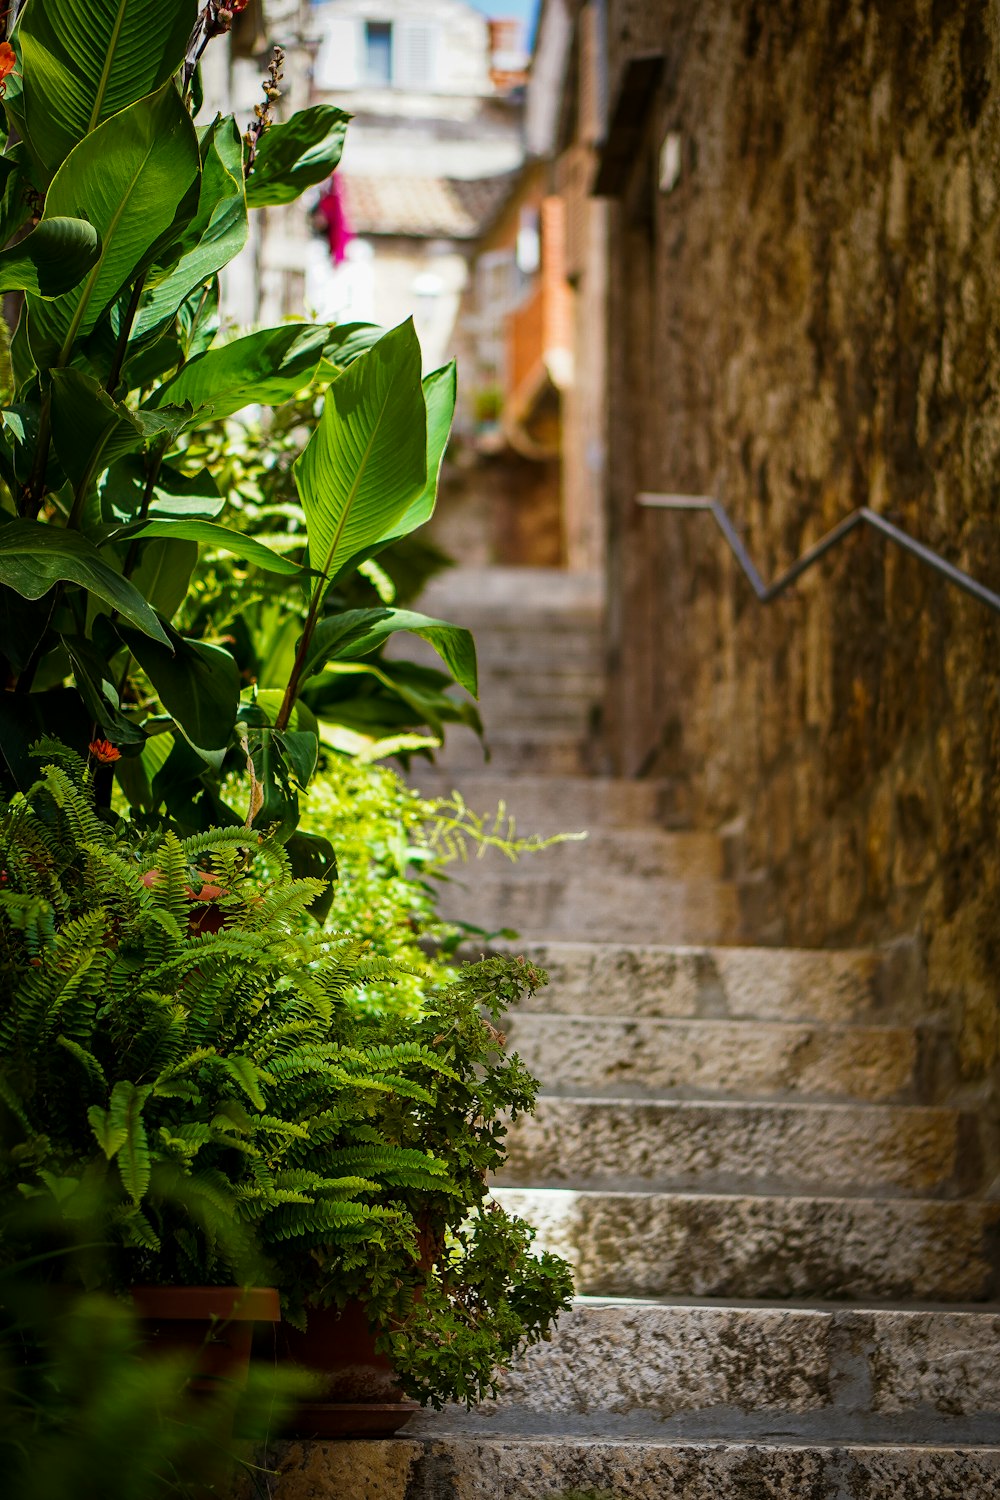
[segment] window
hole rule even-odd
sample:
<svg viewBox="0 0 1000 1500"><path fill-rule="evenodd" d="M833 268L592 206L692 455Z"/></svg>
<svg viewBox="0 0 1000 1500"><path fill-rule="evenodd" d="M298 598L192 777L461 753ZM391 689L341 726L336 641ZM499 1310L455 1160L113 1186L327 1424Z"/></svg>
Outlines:
<svg viewBox="0 0 1000 1500"><path fill-rule="evenodd" d="M365 22L365 81L368 86L386 88L391 86L393 79L393 28L390 22L370 22Z"/></svg>

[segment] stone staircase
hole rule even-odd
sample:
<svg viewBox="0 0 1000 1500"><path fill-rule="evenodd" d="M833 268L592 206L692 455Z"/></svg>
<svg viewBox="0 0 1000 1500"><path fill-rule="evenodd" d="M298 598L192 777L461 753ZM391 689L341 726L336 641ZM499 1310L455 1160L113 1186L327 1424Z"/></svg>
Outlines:
<svg viewBox="0 0 1000 1500"><path fill-rule="evenodd" d="M710 834L662 828L672 809L666 788L588 775L591 716L600 694L599 605L592 579L497 570L448 576L426 607L476 628L484 677L482 701L495 759L485 768L475 743L454 735L443 761L417 778L428 791L459 787L469 804L485 811L504 798L524 832L589 828L589 841L555 846L512 867L494 855L472 864L449 898L457 914L491 932L512 925L524 935L514 946L550 972L550 985L510 1021L511 1042L544 1082L538 1113L511 1132L509 1169L495 1197L539 1226L541 1241L574 1262L580 1298L551 1341L530 1351L495 1401L475 1409L421 1414L395 1440L284 1445L275 1494L282 1500L551 1500L583 1491L588 1500L985 1500L1000 1493L1000 1204L975 1196L982 1178L976 1120L950 1102L945 1041L922 1022L919 977L899 952L811 952L749 947L740 887L726 876L723 845Z"/></svg>

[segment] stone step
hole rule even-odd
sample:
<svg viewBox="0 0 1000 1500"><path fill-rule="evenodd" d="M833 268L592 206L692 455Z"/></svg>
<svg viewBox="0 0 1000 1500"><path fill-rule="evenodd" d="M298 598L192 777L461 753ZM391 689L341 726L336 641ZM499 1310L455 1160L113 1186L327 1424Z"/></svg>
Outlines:
<svg viewBox="0 0 1000 1500"><path fill-rule="evenodd" d="M644 880L663 879L671 881L714 881L724 877L722 842L714 835L689 832L668 833L655 829L623 829L614 831L599 830L523 855L514 863L499 850L488 850L476 857L470 881L483 873L511 875L526 881L561 879L567 882L599 872L636 877ZM577 831L569 828L560 831L571 833ZM463 878L461 871L456 871L456 878Z"/></svg>
<svg viewBox="0 0 1000 1500"><path fill-rule="evenodd" d="M1000 1437L1000 1313L995 1309L892 1308L583 1298L561 1318L550 1342L534 1345L502 1379L499 1397L468 1412L456 1407L414 1418L415 1435L498 1433L597 1436L653 1434L663 1438L775 1438L848 1442L997 1442Z"/></svg>
<svg viewBox="0 0 1000 1500"><path fill-rule="evenodd" d="M524 941L494 946L523 954L549 974L549 985L520 1007L541 1012L657 1018L692 1017L814 1022L834 1024L875 1019L912 1021L921 1013L919 978L907 963L866 951L829 951L610 942Z"/></svg>
<svg viewBox="0 0 1000 1500"><path fill-rule="evenodd" d="M507 777L519 777L523 773L556 776L582 776L587 772L589 753L583 734L577 737L568 736L563 728L544 727L513 729L491 729L488 736L489 758L488 763L483 744L474 732L462 725L448 725L444 745L435 755L436 763L440 768L479 771L489 764L495 772L502 772Z"/></svg>
<svg viewBox="0 0 1000 1500"><path fill-rule="evenodd" d="M495 700L501 698L515 702L520 698L543 700L554 698L571 702L584 699L589 702L600 700L604 691L604 675L599 670L577 666L571 667L560 661L548 666L537 665L536 670L526 673L508 665L501 652L491 659L487 680L489 689Z"/></svg>
<svg viewBox="0 0 1000 1500"><path fill-rule="evenodd" d="M653 1020L515 1013L506 1026L508 1040L550 1095L681 1098L825 1099L830 1101L913 1102L917 1097L922 1039L913 1028L857 1025L849 1026L715 1020Z"/></svg>
<svg viewBox="0 0 1000 1500"><path fill-rule="evenodd" d="M443 890L440 905L443 914L491 932L510 927L524 939L566 939L584 930L598 942L637 938L656 929L664 942L715 943L738 940L741 932L739 893L735 884L714 880L676 880L599 871L584 864L570 877L531 872L534 856L504 870L484 872L474 866L452 867L451 883Z"/></svg>
<svg viewBox="0 0 1000 1500"><path fill-rule="evenodd" d="M538 611L558 615L580 614L584 618L600 618L603 602L603 580L597 572L572 572L562 569L538 567L470 567L456 566L439 574L427 584L419 607L431 613L449 608L456 614L498 615L502 618L524 616Z"/></svg>
<svg viewBox="0 0 1000 1500"><path fill-rule="evenodd" d="M974 1120L951 1109L893 1105L794 1104L627 1100L542 1097L533 1116L521 1116L508 1135L509 1157L499 1185L711 1192L851 1196L957 1197L973 1188L979 1163Z"/></svg>
<svg viewBox="0 0 1000 1500"><path fill-rule="evenodd" d="M273 1472L267 1491L276 1500L334 1500L334 1496L382 1500L559 1500L559 1496L590 1500L991 1500L1000 1490L1000 1447L963 1448L938 1444L901 1445L844 1444L835 1433L826 1443L767 1441L661 1441L654 1437L470 1436L411 1438L407 1427L396 1439L276 1444L260 1461ZM238 1500L250 1500L256 1493L245 1475Z"/></svg>
<svg viewBox="0 0 1000 1500"><path fill-rule="evenodd" d="M538 1228L538 1248L560 1253L574 1265L578 1292L591 1295L717 1297L792 1299L810 1297L844 1301L977 1302L1000 1298L1000 1202L851 1198L595 1192L497 1187L493 1195L508 1210Z"/></svg>
<svg viewBox="0 0 1000 1500"><path fill-rule="evenodd" d="M479 812L492 812L502 801L523 834L615 828L656 826L669 816L673 807L673 790L665 781L641 781L579 776L520 775L516 780L481 765L458 775L439 765L413 764L407 778L427 797L448 796L457 786L470 807Z"/></svg>

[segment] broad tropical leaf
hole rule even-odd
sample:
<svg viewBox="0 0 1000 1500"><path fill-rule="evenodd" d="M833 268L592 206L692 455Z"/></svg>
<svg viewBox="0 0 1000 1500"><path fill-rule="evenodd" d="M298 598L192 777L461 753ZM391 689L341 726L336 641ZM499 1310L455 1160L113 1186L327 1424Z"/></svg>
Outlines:
<svg viewBox="0 0 1000 1500"><path fill-rule="evenodd" d="M289 559L274 552L255 537L234 531L211 521L181 518L176 520L153 520L137 523L115 534L114 541L124 537L137 538L165 538L184 539L212 546L218 550L228 552L267 571L294 577L302 572L300 566Z"/></svg>
<svg viewBox="0 0 1000 1500"><path fill-rule="evenodd" d="M58 369L52 371L52 430L55 447L64 471L75 487L86 485L119 458L145 445L144 435L135 415L127 408L114 401L94 378L76 369Z"/></svg>
<svg viewBox="0 0 1000 1500"><path fill-rule="evenodd" d="M165 404L189 402L195 410L208 409L217 421L252 403L280 404L310 382L329 334L326 327L301 324L288 324L254 333L192 358L175 378L157 390L146 405L154 409Z"/></svg>
<svg viewBox="0 0 1000 1500"><path fill-rule="evenodd" d="M197 543L187 540L163 539L155 546L141 548L138 561L131 574L131 581L164 620L171 621L186 598L191 577L198 562L199 551Z"/></svg>
<svg viewBox="0 0 1000 1500"><path fill-rule="evenodd" d="M427 479L422 491L400 520L379 542L379 547L409 534L430 519L436 504L439 476L453 421L457 391L456 365L453 361L446 366L426 376L422 383L426 403L427 437Z"/></svg>
<svg viewBox="0 0 1000 1500"><path fill-rule="evenodd" d="M153 685L161 701L193 748L209 763L218 766L229 743L239 708L240 677L234 658L222 648L184 637L169 628L169 645L160 646L129 630L120 629L120 633Z"/></svg>
<svg viewBox="0 0 1000 1500"><path fill-rule="evenodd" d="M147 737L142 729L128 720L122 712L117 689L109 674L107 663L91 643L82 637L64 637L60 638L71 663L74 679L88 712L104 734L118 746L144 744Z"/></svg>
<svg viewBox="0 0 1000 1500"><path fill-rule="evenodd" d="M99 238L94 226L81 218L53 217L41 221L35 229L19 242L0 252L0 292L25 291L43 298L51 298L65 293L75 286L94 265L99 255Z"/></svg>
<svg viewBox="0 0 1000 1500"><path fill-rule="evenodd" d="M315 105L297 112L286 122L274 125L264 135L259 145L252 175L247 182L247 201L250 207L290 203L309 187L320 183L333 172L341 157L349 114L331 105Z"/></svg>
<svg viewBox="0 0 1000 1500"><path fill-rule="evenodd" d="M19 519L0 527L0 582L25 598L38 599L55 584L63 581L75 583L102 599L147 637L167 647L168 639L157 616L134 586L108 565L95 546L79 533L52 525Z"/></svg>
<svg viewBox="0 0 1000 1500"><path fill-rule="evenodd" d="M135 323L134 338L139 339L172 319L186 299L232 260L244 246L249 231L243 177L243 146L233 118L214 121L200 141L203 166L198 211L184 232L169 267L157 275L154 267Z"/></svg>
<svg viewBox="0 0 1000 1500"><path fill-rule="evenodd" d="M10 91L13 116L32 145L47 181L79 141L106 120L160 88L177 71L197 16L197 0L58 0L27 0L18 22L15 40L23 74L19 87Z"/></svg>
<svg viewBox="0 0 1000 1500"><path fill-rule="evenodd" d="M43 221L58 217L89 218L100 236L100 256L82 283L50 303L29 295L31 345L40 364L57 362L50 351L54 350L64 364L73 340L90 332L106 309L155 254L163 241L190 219L196 209L200 162L196 131L171 81L157 93L122 111L83 139L62 165L49 189Z"/></svg>
<svg viewBox="0 0 1000 1500"><path fill-rule="evenodd" d="M349 611L320 622L314 634L303 677L317 674L326 662L361 657L375 650L397 631L409 631L427 641L442 659L456 680L475 697L478 691L476 654L473 636L469 630L415 612L397 609ZM366 625L364 617L371 617Z"/></svg>
<svg viewBox="0 0 1000 1500"><path fill-rule="evenodd" d="M320 595L345 564L371 547L392 528L422 491L426 481L426 415L420 380L420 348L410 319L378 340L329 386L320 423L293 469L306 516L310 565L320 576Z"/></svg>

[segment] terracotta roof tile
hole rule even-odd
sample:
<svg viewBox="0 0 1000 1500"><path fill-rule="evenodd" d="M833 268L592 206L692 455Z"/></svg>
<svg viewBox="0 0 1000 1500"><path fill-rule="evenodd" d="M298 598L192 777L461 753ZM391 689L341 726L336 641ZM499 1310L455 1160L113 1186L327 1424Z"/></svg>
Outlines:
<svg viewBox="0 0 1000 1500"><path fill-rule="evenodd" d="M357 234L394 235L434 238L474 239L481 233L496 212L515 179L515 174L508 173L500 176L469 180L408 176L352 176L346 173L342 179L348 217L352 228Z"/></svg>

